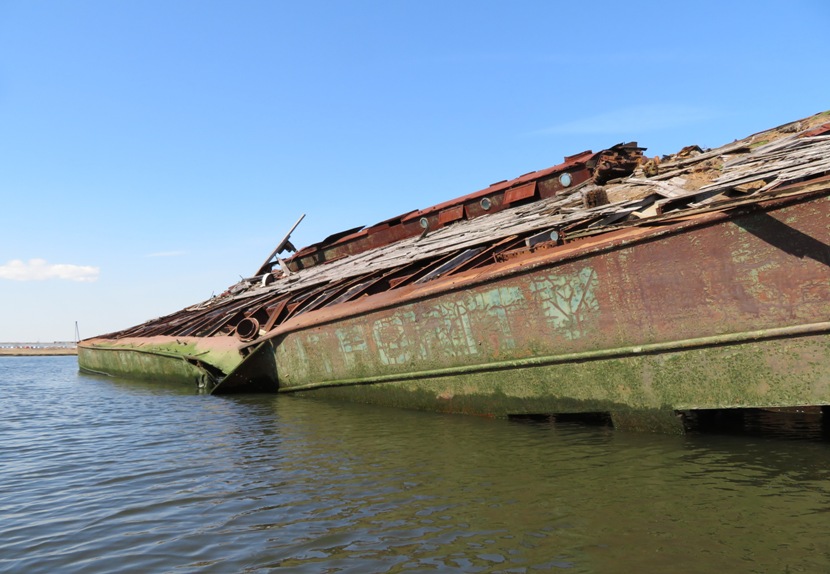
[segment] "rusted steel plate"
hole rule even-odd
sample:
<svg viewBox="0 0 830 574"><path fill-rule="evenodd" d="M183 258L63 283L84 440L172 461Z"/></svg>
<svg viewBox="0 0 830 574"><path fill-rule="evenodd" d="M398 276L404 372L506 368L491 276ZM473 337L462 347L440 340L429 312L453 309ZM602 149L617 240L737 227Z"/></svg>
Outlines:
<svg viewBox="0 0 830 574"><path fill-rule="evenodd" d="M698 217L698 221L679 223L676 230L661 232L659 241L642 240L612 247L597 254L550 266L551 256L534 254L523 262L508 262L489 282L480 277L471 285L457 279L437 280L412 289L404 303L386 308L386 293L375 298L375 310L359 307L355 315L334 319L330 310L321 310L317 320L291 326L281 334L276 354L281 384L285 389L313 382L355 378L359 373L393 374L531 358L541 354L559 354L657 344L811 323L818 317L830 317L830 256L827 244L817 238L827 237L828 196L815 201L781 206L771 211L751 210L732 219L722 214Z"/></svg>
<svg viewBox="0 0 830 574"><path fill-rule="evenodd" d="M532 198L536 193L536 182L535 181L512 188L504 193L504 203L511 204L523 200Z"/></svg>
<svg viewBox="0 0 830 574"><path fill-rule="evenodd" d="M512 203L533 197L537 194L537 182L544 182L544 187L539 187L546 197L551 197L558 191L583 182L592 177L586 163L600 156L589 151L566 158L563 163L544 170L532 172L511 180L497 183L485 189L427 208L396 217L371 227L350 233L333 235L325 241L301 250L289 264L292 270L307 268L335 258L354 254L393 243L402 239L419 235L424 231L420 221L425 218L431 231L465 218L470 219L505 209ZM606 172L621 173L627 169L629 174L636 162L636 158L632 159L639 148L616 146L603 154L603 165ZM558 177L567 172L567 180Z"/></svg>
<svg viewBox="0 0 830 574"><path fill-rule="evenodd" d="M464 205L458 205L439 211L438 222L441 226L463 219L464 215Z"/></svg>
<svg viewBox="0 0 830 574"><path fill-rule="evenodd" d="M830 134L830 123L826 123L813 129L808 131L801 134L801 137L810 137L822 135Z"/></svg>
<svg viewBox="0 0 830 574"><path fill-rule="evenodd" d="M569 189L592 179L592 171L584 167L576 167L556 174L552 177L542 178L538 181L539 194L542 199L552 197Z"/></svg>

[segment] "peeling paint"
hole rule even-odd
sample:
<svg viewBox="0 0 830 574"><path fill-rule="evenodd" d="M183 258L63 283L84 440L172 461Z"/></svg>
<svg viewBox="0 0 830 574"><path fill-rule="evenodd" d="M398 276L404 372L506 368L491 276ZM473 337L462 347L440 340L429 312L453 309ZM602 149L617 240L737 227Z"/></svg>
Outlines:
<svg viewBox="0 0 830 574"><path fill-rule="evenodd" d="M599 312L599 306L595 293L598 283L598 279L594 270L589 267L585 267L575 274L569 275L563 275L551 274L531 284L530 291L535 294L544 315L555 329L559 331L567 338L572 340L580 338L585 335L589 320Z"/></svg>

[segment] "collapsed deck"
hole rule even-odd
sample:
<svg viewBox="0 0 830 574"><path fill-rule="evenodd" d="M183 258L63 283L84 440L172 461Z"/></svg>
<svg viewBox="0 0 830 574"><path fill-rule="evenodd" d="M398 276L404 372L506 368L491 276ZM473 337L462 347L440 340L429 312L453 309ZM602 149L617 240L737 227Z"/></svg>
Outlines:
<svg viewBox="0 0 830 574"><path fill-rule="evenodd" d="M617 423L657 419L671 426L676 411L704 408L783 406L830 404L830 323L830 178L830 118L822 114L707 151L692 146L671 157L648 159L636 144L622 144L598 153L583 152L552 168L496 184L468 196L330 237L285 259L269 258L257 273L212 300L126 330L80 343L80 367L99 372L195 382L215 392L275 390L452 412L501 415L525 413L612 412Z"/></svg>

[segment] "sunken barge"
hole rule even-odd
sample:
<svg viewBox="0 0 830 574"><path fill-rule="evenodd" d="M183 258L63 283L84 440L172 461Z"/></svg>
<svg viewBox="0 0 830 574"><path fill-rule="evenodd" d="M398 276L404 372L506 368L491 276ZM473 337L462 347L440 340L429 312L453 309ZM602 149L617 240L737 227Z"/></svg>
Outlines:
<svg viewBox="0 0 830 574"><path fill-rule="evenodd" d="M78 364L83 371L191 384L213 393L276 392L445 412L497 416L537 414L607 413L616 427L681 432L684 414L702 409L816 407L830 403L830 111L707 150L692 145L671 156L650 158L634 142L567 157L564 162L435 206L407 213L369 227L348 230L295 252L287 235L259 270L220 296L129 329L79 342Z"/></svg>

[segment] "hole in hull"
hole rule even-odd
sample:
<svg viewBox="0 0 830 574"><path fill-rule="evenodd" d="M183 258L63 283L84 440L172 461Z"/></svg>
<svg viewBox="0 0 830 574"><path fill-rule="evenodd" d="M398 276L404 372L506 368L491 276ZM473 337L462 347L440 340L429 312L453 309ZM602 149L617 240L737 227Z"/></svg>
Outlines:
<svg viewBox="0 0 830 574"><path fill-rule="evenodd" d="M771 408L723 409L692 410L683 412L688 432L706 434L724 434L765 437L792 440L811 440L830 441L830 406L805 406L801 407Z"/></svg>

